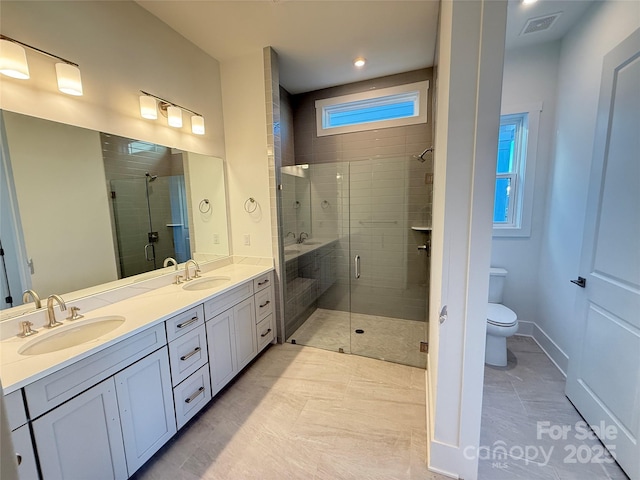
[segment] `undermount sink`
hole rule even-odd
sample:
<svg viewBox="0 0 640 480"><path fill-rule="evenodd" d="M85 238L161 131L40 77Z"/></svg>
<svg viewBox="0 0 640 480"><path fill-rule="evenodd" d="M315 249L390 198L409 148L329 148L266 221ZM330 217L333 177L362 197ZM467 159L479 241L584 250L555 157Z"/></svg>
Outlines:
<svg viewBox="0 0 640 480"><path fill-rule="evenodd" d="M285 249L284 252L285 255L291 255L301 253L301 250L297 249Z"/></svg>
<svg viewBox="0 0 640 480"><path fill-rule="evenodd" d="M121 316L106 316L84 321L81 323L73 324L66 327L57 327L61 330L55 330L39 338L34 338L18 350L18 353L22 355L36 355L54 352L75 346L100 337L114 330L123 324L125 318Z"/></svg>
<svg viewBox="0 0 640 480"><path fill-rule="evenodd" d="M209 277L197 279L192 280L183 285L183 290L193 291L204 290L212 288L218 287L230 281L232 279L227 276L217 276L215 277Z"/></svg>

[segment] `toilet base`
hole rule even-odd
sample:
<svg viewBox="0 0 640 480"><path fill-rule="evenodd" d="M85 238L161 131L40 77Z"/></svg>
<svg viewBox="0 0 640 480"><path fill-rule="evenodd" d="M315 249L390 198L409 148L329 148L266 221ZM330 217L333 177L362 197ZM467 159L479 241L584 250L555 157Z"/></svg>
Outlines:
<svg viewBox="0 0 640 480"><path fill-rule="evenodd" d="M486 337L485 363L492 366L504 367L507 366L507 354L506 337L487 334Z"/></svg>

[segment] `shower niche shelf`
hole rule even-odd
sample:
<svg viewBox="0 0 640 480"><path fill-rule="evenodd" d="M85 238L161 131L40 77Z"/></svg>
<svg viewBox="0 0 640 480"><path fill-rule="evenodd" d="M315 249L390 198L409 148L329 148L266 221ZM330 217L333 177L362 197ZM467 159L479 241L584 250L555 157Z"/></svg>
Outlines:
<svg viewBox="0 0 640 480"><path fill-rule="evenodd" d="M415 231L429 232L432 231L432 227L422 226L412 226L411 229Z"/></svg>

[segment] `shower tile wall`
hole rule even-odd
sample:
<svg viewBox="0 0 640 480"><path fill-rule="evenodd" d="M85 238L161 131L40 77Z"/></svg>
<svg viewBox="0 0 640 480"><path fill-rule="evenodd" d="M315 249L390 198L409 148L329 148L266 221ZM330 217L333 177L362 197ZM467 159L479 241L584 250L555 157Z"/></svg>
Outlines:
<svg viewBox="0 0 640 480"><path fill-rule="evenodd" d="M336 252L338 281L317 303L322 308L419 320L426 320L425 292L428 288L428 260L425 253L416 248L427 243L429 234L413 231L410 226L431 226L433 161L431 155L425 155L426 161L421 163L411 157L432 145L432 116L430 110L427 124L388 128L371 131L316 137L315 100L424 80L432 81L432 69L425 69L292 96L294 116L295 148L295 164L309 163L311 168L312 228L314 236L340 239ZM353 286L350 306L348 291L351 264L355 253L362 257L362 277ZM351 162L351 184L349 188L348 165L334 162ZM350 226L352 247L350 253L347 236ZM432 87L427 103L431 109ZM398 222L394 223L371 223L367 222Z"/></svg>
<svg viewBox="0 0 640 480"><path fill-rule="evenodd" d="M129 200L124 208L120 208L115 211L113 201L110 205L114 243L120 261L118 266L120 278L152 270L152 263L145 261L143 248L147 241L149 226L145 189L145 173L165 177L184 174L182 157L182 153L172 153L171 148L109 134L101 133L102 150L108 191L112 191L112 181L118 182L120 200ZM165 226L171 222L171 209L169 202L156 202L156 198L169 198L168 185L159 178L150 184L152 210L157 213L154 219L154 227L159 232L160 238L156 248L156 257L161 261L168 256L173 256L173 229ZM121 231L130 232L120 238L116 238L116 214Z"/></svg>

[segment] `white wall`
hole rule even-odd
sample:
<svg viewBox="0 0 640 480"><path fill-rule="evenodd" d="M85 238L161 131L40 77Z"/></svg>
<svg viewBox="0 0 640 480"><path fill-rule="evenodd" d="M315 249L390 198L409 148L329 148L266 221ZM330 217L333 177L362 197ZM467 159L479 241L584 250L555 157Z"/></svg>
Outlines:
<svg viewBox="0 0 640 480"><path fill-rule="evenodd" d="M603 56L640 26L640 3L627 1L594 2L581 20L562 41L557 92L557 108L556 145L547 181L546 211L539 259L538 282L538 309L537 324L558 347L551 352L559 364L566 364L566 355L570 354L576 325L573 316L576 288L569 280L587 272L579 272L589 174L591 163Z"/></svg>
<svg viewBox="0 0 640 480"><path fill-rule="evenodd" d="M222 159L207 156L187 151L184 155L184 161L187 190L189 196L188 201L190 216L190 228L192 256L198 260L208 258L205 254L225 256L229 255L228 223L227 206L226 201L224 164ZM202 203L205 199L209 200L209 205Z"/></svg>
<svg viewBox="0 0 640 480"><path fill-rule="evenodd" d="M225 141L227 153L230 222L232 231L232 251L234 255L258 257L272 257L271 210L269 192L269 180L267 146L265 76L262 50L252 54L224 62L221 66L221 71L225 128ZM245 203L250 197L255 199L258 204L254 213L247 213L244 208ZM245 245L245 234L250 236L250 245Z"/></svg>
<svg viewBox="0 0 640 480"><path fill-rule="evenodd" d="M437 101L435 149L431 287L430 292L428 388L429 392L428 440L429 468L470 480L477 479L479 433L481 418L486 318L492 227L492 217L504 43L507 3L489 0L474 2L441 2L438 60L436 88ZM438 318L442 305L448 306L448 319L441 325ZM471 50L468 45L480 45Z"/></svg>
<svg viewBox="0 0 640 480"><path fill-rule="evenodd" d="M225 158L219 63L134 2L118 2L2 1L1 28L3 34L73 61L80 65L85 96L74 97L60 93L57 89L53 59L27 50L31 76L30 80L17 80L2 76L0 80L0 107L7 110L105 132L148 141L185 150ZM139 93L142 89L204 114L207 134L200 136L190 134L190 121L186 116L183 129L169 128L161 115L157 121L141 119L139 112Z"/></svg>
<svg viewBox="0 0 640 480"><path fill-rule="evenodd" d="M32 287L43 298L55 293L65 293L118 279L111 224L99 132L92 131L4 111L3 115L8 141L9 151L27 255L33 260L34 272L31 277Z"/></svg>
<svg viewBox="0 0 640 480"><path fill-rule="evenodd" d="M537 276L544 219L547 177L554 143L555 111L557 78L560 53L560 42L551 42L545 44L519 48L507 51L505 55L503 78L502 109L520 105L540 103L544 106L540 116L536 162L531 233L530 237L493 237L491 265L506 268L508 272L503 303L514 310L520 320L535 322L537 318Z"/></svg>

